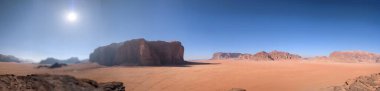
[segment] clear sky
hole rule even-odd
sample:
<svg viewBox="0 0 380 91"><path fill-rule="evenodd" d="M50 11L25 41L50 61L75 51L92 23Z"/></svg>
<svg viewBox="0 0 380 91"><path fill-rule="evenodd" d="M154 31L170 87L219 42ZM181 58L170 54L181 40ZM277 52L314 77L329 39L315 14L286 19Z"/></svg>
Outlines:
<svg viewBox="0 0 380 91"><path fill-rule="evenodd" d="M185 59L206 59L211 57L213 52L231 52L254 53L260 51L265 51L280 50L298 54L304 56L328 55L330 52L338 50L361 50L380 53L380 0L0 0L0 53L12 55L26 59L32 59L38 61L47 57L53 57L63 59L71 57L78 57L82 59L88 58L89 54L97 47L136 38L144 38L148 40L162 40L169 41L176 40L181 41L185 48ZM78 19L74 22L70 22L65 18L68 12L75 12Z"/></svg>

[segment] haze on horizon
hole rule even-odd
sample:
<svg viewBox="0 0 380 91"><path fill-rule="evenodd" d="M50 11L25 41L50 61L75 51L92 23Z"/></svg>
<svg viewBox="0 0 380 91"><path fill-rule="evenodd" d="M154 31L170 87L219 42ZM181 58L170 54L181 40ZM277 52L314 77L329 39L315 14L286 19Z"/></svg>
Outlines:
<svg viewBox="0 0 380 91"><path fill-rule="evenodd" d="M185 59L207 59L211 57L213 52L231 52L254 53L260 51L268 51L277 50L286 51L304 56L319 56L328 55L330 52L340 50L361 50L380 53L380 11L380 1L376 0L0 0L0 54L5 54L12 55L26 59L31 59L38 61L47 57L53 57L61 59L65 59L71 57L78 57L85 60L95 48L117 42L138 38L144 38L148 40L162 40L167 41L176 40L181 41L185 48ZM67 16L68 12L73 12L71 15Z"/></svg>

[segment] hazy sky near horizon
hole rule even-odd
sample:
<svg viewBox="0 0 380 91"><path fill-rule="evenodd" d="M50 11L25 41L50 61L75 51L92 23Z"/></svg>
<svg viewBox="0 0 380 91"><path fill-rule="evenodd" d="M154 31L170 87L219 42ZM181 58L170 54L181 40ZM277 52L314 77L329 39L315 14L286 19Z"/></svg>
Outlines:
<svg viewBox="0 0 380 91"><path fill-rule="evenodd" d="M176 40L181 41L185 48L185 59L206 59L211 57L213 52L231 52L254 53L261 51L281 50L306 56L328 55L330 52L338 50L361 50L380 53L380 1L376 0L0 0L0 54L5 54L14 55L26 59L31 59L38 61L47 57L53 57L61 59L65 59L71 57L78 57L82 59L88 58L89 54L97 47L137 38L144 38L148 40L160 40L169 41ZM77 22L68 22L65 17L67 12L76 12L78 16Z"/></svg>

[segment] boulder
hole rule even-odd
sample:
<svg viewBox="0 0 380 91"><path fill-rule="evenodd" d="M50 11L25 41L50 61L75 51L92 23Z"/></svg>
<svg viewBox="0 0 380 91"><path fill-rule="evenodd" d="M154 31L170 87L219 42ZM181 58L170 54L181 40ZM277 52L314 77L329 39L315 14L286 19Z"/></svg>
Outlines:
<svg viewBox="0 0 380 91"><path fill-rule="evenodd" d="M6 74L4 75L0 75L0 91L124 91L125 89L122 82L113 82L99 83L93 80L85 79L78 79L74 77L67 75L59 75L39 74L33 74L25 76L16 76L12 74Z"/></svg>
<svg viewBox="0 0 380 91"><path fill-rule="evenodd" d="M359 62L374 63L379 63L380 61L380 54L372 53L364 51L334 51L336 52L332 52L329 56L329 57L331 61L342 62L355 63Z"/></svg>
<svg viewBox="0 0 380 91"><path fill-rule="evenodd" d="M184 52L184 48L181 43L182 42L176 41L171 42L159 41L147 41L144 39L134 39L132 40L131 40L119 43L113 43L109 45L100 47L95 49L93 53L91 53L89 58L90 62L95 62L101 65L111 66L116 65L174 65L186 63L185 62L183 58Z"/></svg>
<svg viewBox="0 0 380 91"><path fill-rule="evenodd" d="M218 53L214 53L212 59L218 60L219 58L219 60L222 59L234 59L238 58L243 54L241 53L230 53L216 52Z"/></svg>

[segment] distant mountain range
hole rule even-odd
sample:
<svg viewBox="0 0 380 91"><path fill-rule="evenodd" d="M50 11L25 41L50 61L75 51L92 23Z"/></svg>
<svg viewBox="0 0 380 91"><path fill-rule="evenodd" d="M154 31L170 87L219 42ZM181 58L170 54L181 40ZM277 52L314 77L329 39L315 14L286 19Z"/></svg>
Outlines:
<svg viewBox="0 0 380 91"><path fill-rule="evenodd" d="M286 52L278 51L273 51L268 53L264 51L253 54L233 53L218 52L213 54L212 60L244 60L263 61L267 61L286 60L299 60L301 59L309 61L321 61L336 62L355 63L363 62L368 63L380 63L380 54L372 53L364 51L337 51L333 52L328 56L320 56L309 58L303 58L300 56Z"/></svg>
<svg viewBox="0 0 380 91"><path fill-rule="evenodd" d="M268 52L263 51L261 52L260 52L253 54L234 53L226 53L220 52L214 53L212 59L215 60L231 59L242 60L246 60L263 61L269 61L286 60L300 60L302 57L298 55L289 53L288 52L278 51L273 51L268 53Z"/></svg>

